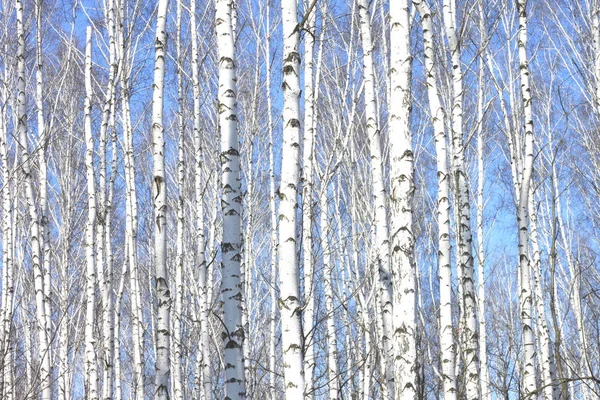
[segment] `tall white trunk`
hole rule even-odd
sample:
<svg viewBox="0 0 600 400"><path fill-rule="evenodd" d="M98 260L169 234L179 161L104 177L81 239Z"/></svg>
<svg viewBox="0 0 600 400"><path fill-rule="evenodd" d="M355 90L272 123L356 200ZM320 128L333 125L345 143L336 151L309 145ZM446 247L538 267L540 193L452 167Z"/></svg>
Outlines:
<svg viewBox="0 0 600 400"><path fill-rule="evenodd" d="M94 139L92 133L91 115L92 111L92 78L91 74L92 64L92 29L89 25L86 30L85 75L85 85L86 93L84 109L85 149L85 158L87 189L87 200L88 212L86 230L86 313L85 336L85 347L86 397L92 400L99 399L97 365L97 360L95 346L96 341L95 332L95 298L96 280L95 249L96 199L93 157L94 153Z"/></svg>
<svg viewBox="0 0 600 400"><path fill-rule="evenodd" d="M27 120L27 106L25 92L26 87L25 82L25 38L23 5L22 0L16 0L17 46L17 61L18 89L16 110L17 114L17 134L19 147L21 154L21 169L25 183L25 197L30 220L30 227L31 263L33 268L35 297L35 327L38 337L38 354L40 365L39 371L41 400L51 400L52 392L50 374L49 341L46 326L47 321L45 305L46 301L46 291L44 285L44 277L42 267L40 263L41 253L39 217L35 202L33 178L31 174L31 160L28 147Z"/></svg>
<svg viewBox="0 0 600 400"><path fill-rule="evenodd" d="M114 133L115 126L114 113L115 92L117 68L115 32L115 0L108 0L106 4L107 26L109 41L109 73L102 113L102 119L100 129L100 145L98 213L99 217L97 222L97 266L103 306L102 330L103 334L103 386L102 399L108 400L113 398L114 385L113 381L114 351L114 320L113 278L112 232L110 220L111 216L117 153L116 148L113 144L112 155L111 176L107 187L107 145L109 128ZM106 272L102 271L106 264Z"/></svg>
<svg viewBox="0 0 600 400"><path fill-rule="evenodd" d="M158 304L156 328L155 399L169 399L170 361L170 325L171 297L169 287L167 264L167 223L166 219L168 207L167 200L167 190L165 170L165 142L163 120L163 104L165 65L166 29L166 21L168 0L159 0L158 7L155 42L154 73L152 108L153 166L153 173L154 216L155 220L154 243L155 288Z"/></svg>
<svg viewBox="0 0 600 400"><path fill-rule="evenodd" d="M184 59L181 46L182 32L182 1L178 0L176 21L177 29L176 46L177 68L177 116L178 140L177 163L177 197L176 220L176 250L175 273L175 288L173 322L173 340L171 344L174 353L171 361L173 373L172 382L173 398L177 400L183 400L183 380L182 373L183 353L182 316L184 296L183 276L184 272L184 247L185 211L184 195L185 173L184 151L185 119L184 113L183 64Z"/></svg>
<svg viewBox="0 0 600 400"><path fill-rule="evenodd" d="M527 40L527 25L526 0L518 0L517 5L519 20L518 41L521 93L524 117L524 128L525 132L524 145L524 153L518 200L518 216L517 214L519 257L520 285L519 291L520 313L522 328L524 395L531 395L536 389L536 350L532 314L533 309L532 303L530 261L528 249L529 243L529 217L528 212L530 187L533 170L534 148L533 124L528 59L526 50Z"/></svg>
<svg viewBox="0 0 600 400"><path fill-rule="evenodd" d="M221 244L222 260L222 287L221 292L224 309L224 323L222 335L224 347L225 379L225 396L232 400L246 398L243 363L244 359L243 352L244 330L242 324L242 300L243 292L240 279L241 271L241 203L240 162L237 126L237 71L232 21L233 0L217 0L215 15L219 64L219 78L218 101L219 123L221 138L221 164L222 188L221 207L223 215L223 235Z"/></svg>
<svg viewBox="0 0 600 400"><path fill-rule="evenodd" d="M279 301L281 316L285 398L289 400L302 398L305 386L303 368L303 334L301 322L301 311L297 249L297 220L296 216L299 176L300 118L300 72L299 33L297 10L297 0L282 0L283 48L283 132L282 158L279 217L279 257L280 297Z"/></svg>
<svg viewBox="0 0 600 400"><path fill-rule="evenodd" d="M479 390L479 362L474 275L474 262L470 216L470 198L467 178L466 174L463 133L463 77L460 44L460 39L456 31L455 22L455 0L444 0L443 7L444 22L451 55L452 87L452 111L451 115L452 147L452 174L454 179L455 203L457 234L458 271L460 272L461 304L461 319L464 324L460 334L464 339L464 345L462 358L464 365L465 395L467 399L478 399L480 395Z"/></svg>
<svg viewBox="0 0 600 400"><path fill-rule="evenodd" d="M277 277L278 266L277 264L278 254L277 231L278 224L278 220L276 200L275 159L274 134L272 112L271 81L271 57L270 44L271 40L270 5L268 0L266 6L266 22L265 22L267 33L265 41L265 66L267 106L267 122L269 142L269 209L271 217L270 220L270 259L271 265L270 288L270 312L271 316L270 321L269 358L269 380L270 396L271 400L278 399L276 362L277 358Z"/></svg>
<svg viewBox="0 0 600 400"><path fill-rule="evenodd" d="M412 212L414 188L414 159L412 147L412 133L410 128L411 90L410 17L408 0L393 0L390 4L390 114L389 129L391 194L390 199L391 225L390 240L394 292L394 359L395 399L414 399L417 395L417 374L418 368L416 342L417 334L416 305L416 279L414 257L413 217Z"/></svg>
<svg viewBox="0 0 600 400"><path fill-rule="evenodd" d="M487 45L487 36L482 1L479 5L479 15L480 21L479 26L481 38L480 49L481 53L480 56L478 76L477 109L477 168L478 172L477 203L477 213L476 217L477 225L477 229L478 285L478 293L477 299L478 303L479 329L479 360L481 369L480 376L481 400L488 400L491 398L490 379L487 357L487 336L485 303L486 305L485 288L485 257L483 223L484 207L484 141L483 134L484 112L484 91L485 61L486 53L484 50Z"/></svg>
<svg viewBox="0 0 600 400"><path fill-rule="evenodd" d="M44 117L43 94L44 93L43 78L42 31L42 2L38 0L36 4L36 94L35 98L37 111L38 139L38 144L41 148L37 151L39 166L39 193L40 213L39 217L40 225L40 245L42 252L41 256L44 285L44 305L46 318L45 325L48 338L52 337L51 336L52 321L51 316L51 303L50 294L51 290L50 251L50 237L48 203L48 186L46 152L49 132L47 130ZM52 362L52 355L50 352L48 356ZM50 342L50 346L49 350L51 353L52 347ZM52 369L50 373L52 376Z"/></svg>
<svg viewBox="0 0 600 400"><path fill-rule="evenodd" d="M321 191L319 197L320 211L321 244L323 263L325 306L326 333L327 349L327 377L329 397L330 400L337 400L339 397L339 385L338 356L334 300L333 285L334 261L333 252L330 239L330 224L328 214L328 178L321 183Z"/></svg>
<svg viewBox="0 0 600 400"><path fill-rule="evenodd" d="M127 45L124 38L125 28L124 0L119 2L119 14L121 18L118 28L118 36L120 51L120 57L122 68L120 72L121 82L121 103L124 156L125 192L126 204L126 236L127 242L125 259L128 264L130 285L129 289L131 300L131 317L133 365L133 382L131 398L138 400L144 400L144 367L143 350L144 346L141 303L141 289L139 285L137 254L137 236L138 226L137 203L137 194L135 182L135 166L133 136L133 131L131 123L129 77L130 69ZM115 322L116 327L120 326Z"/></svg>
<svg viewBox="0 0 600 400"><path fill-rule="evenodd" d="M314 63L314 57L316 10L308 8L306 20L307 35L305 36L304 55L304 97L305 101L304 110L304 128L302 170L302 226L303 270L304 289L303 294L304 308L302 316L304 329L307 333L305 340L304 356L305 396L309 399L314 398L313 375L315 366L314 335L314 321L315 305L313 244L313 181L315 129L314 117L315 113L315 90L313 77L315 68ZM309 7L308 2L304 4Z"/></svg>
<svg viewBox="0 0 600 400"><path fill-rule="evenodd" d="M453 334L452 311L452 273L450 261L450 225L449 182L450 176L448 170L446 135L444 124L445 113L440 101L437 83L437 72L435 68L435 54L432 19L430 10L425 0L413 0L414 5L421 16L423 31L425 58L425 69L428 91L428 97L435 138L438 185L437 208L438 234L438 259L440 294L439 324L440 328L440 345L444 398L445 400L456 399L457 394L456 375L456 352Z"/></svg>
<svg viewBox="0 0 600 400"><path fill-rule="evenodd" d="M383 330L382 335L383 349L381 362L385 362L385 384L390 396L392 396L394 384L392 344L393 326L393 302L392 279L389 260L389 231L387 219L386 191L383 179L384 162L381 149L381 135L378 120L375 89L375 79L373 61L373 45L371 35L371 20L368 0L358 0L363 56L364 93L366 113L366 119L370 158L370 163L372 178L372 196L375 209L375 226L374 243L375 253L374 264L378 271L378 286L381 303L382 323Z"/></svg>
<svg viewBox="0 0 600 400"><path fill-rule="evenodd" d="M554 380L552 376L554 369L551 352L551 344L547 322L541 276L541 260L538 237L537 218L537 213L535 206L534 192L530 189L528 210L530 218L532 257L530 267L533 275L534 297L535 308L537 313L537 331L539 342L540 354L541 374L543 390L543 399L550 400L554 399L553 388Z"/></svg>
<svg viewBox="0 0 600 400"><path fill-rule="evenodd" d="M14 303L14 292L13 225L12 217L13 205L11 186L13 187L10 180L11 170L9 166L8 135L4 107L8 99L6 88L1 88L0 93L0 145L0 159L2 172L2 307L1 314L2 320L0 349L2 357L0 358L2 387L0 389L0 395L8 400L12 400L12 385L11 378L13 367L11 360L12 350L12 343L10 335L12 326Z"/></svg>
<svg viewBox="0 0 600 400"><path fill-rule="evenodd" d="M196 378L196 385L202 400L210 400L212 393L210 350L210 345L208 327L208 309L210 300L209 291L209 283L207 279L207 267L205 251L206 247L204 231L204 218L203 195L204 182L202 178L203 158L201 127L202 117L200 111L201 106L199 68L199 56L196 23L196 0L190 0L190 21L192 54L191 58L193 101L193 126L194 148L194 175L196 236L197 258L195 264L198 270L198 284L200 288L199 305L199 313L201 333L198 351L199 369Z"/></svg>

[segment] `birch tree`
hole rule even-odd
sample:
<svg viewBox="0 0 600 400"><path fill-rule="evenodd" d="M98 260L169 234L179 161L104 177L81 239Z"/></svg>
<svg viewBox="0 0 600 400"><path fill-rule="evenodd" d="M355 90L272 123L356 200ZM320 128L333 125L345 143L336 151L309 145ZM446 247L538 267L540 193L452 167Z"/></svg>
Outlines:
<svg viewBox="0 0 600 400"><path fill-rule="evenodd" d="M85 82L86 94L84 112L85 141L86 145L85 154L88 206L88 216L86 228L86 320L85 333L86 341L85 345L86 351L86 397L93 400L99 398L97 363L97 358L95 346L96 342L94 327L96 300L95 292L96 288L96 266L95 261L96 225L96 195L94 165L94 140L92 134L92 123L91 119L92 109L92 28L88 26L86 30L85 69Z"/></svg>
<svg viewBox="0 0 600 400"><path fill-rule="evenodd" d="M223 282L221 293L224 305L224 323L222 337L224 343L225 379L225 396L230 399L244 399L246 395L245 388L243 352L244 330L242 323L242 298L243 294L240 277L241 273L241 207L240 162L237 128L237 80L234 35L232 23L233 0L219 0L216 4L216 11L215 15L218 51L219 75L218 103L219 125L221 136L221 157L222 192L223 236L221 245Z"/></svg>
<svg viewBox="0 0 600 400"><path fill-rule="evenodd" d="M156 222L155 233L155 286L158 303L158 314L156 336L156 358L155 397L157 399L169 399L170 360L170 321L171 303L167 267L167 191L165 172L165 144L163 120L163 104L165 65L166 20L168 0L161 0L158 4L155 47L153 96L152 103L153 170L154 180L154 214Z"/></svg>
<svg viewBox="0 0 600 400"><path fill-rule="evenodd" d="M279 215L279 238L278 242L279 256L280 297L278 301L281 315L285 396L287 400L302 398L305 388L303 368L302 339L301 311L297 252L296 213L299 178L300 114L300 71L299 32L296 0L282 0L283 52L283 136L282 157L281 180L279 191L280 200Z"/></svg>
<svg viewBox="0 0 600 400"><path fill-rule="evenodd" d="M390 2L390 130L389 136L390 152L390 179L391 183L390 210L391 228L390 232L391 266L393 276L394 344L394 364L395 398L416 398L418 365L416 344L417 340L416 311L416 274L414 262L414 242L412 220L412 208L414 190L412 135L410 124L411 97L410 84L411 77L410 26L409 3L403 0Z"/></svg>
<svg viewBox="0 0 600 400"><path fill-rule="evenodd" d="M450 253L451 249L450 234L449 175L447 157L446 135L444 123L445 113L440 101L435 60L435 49L431 9L424 0L413 0L413 3L420 15L422 23L427 91L435 139L438 188L437 203L438 244L439 291L439 308L440 349L442 364L442 376L444 395L444 399L455 399L457 395L456 368L456 349L453 334L452 311L452 271L450 261Z"/></svg>

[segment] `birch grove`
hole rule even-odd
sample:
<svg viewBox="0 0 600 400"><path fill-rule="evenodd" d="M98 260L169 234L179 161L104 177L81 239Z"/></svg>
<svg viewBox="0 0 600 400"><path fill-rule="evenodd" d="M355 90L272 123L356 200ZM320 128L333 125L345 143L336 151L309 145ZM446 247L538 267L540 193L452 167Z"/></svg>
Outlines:
<svg viewBox="0 0 600 400"><path fill-rule="evenodd" d="M0 399L362 399L590 399L600 398L599 297L600 275L600 142L598 138L600 82L600 6L597 1L417 0L191 0L68 2L1 0L0 9Z"/></svg>

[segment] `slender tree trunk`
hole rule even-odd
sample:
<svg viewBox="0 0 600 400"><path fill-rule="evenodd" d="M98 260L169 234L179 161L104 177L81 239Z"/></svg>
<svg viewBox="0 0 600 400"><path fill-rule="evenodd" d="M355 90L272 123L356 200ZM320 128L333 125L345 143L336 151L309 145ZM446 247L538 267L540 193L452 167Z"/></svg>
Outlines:
<svg viewBox="0 0 600 400"><path fill-rule="evenodd" d="M529 240L529 217L528 212L530 187L533 170L534 144L532 110L528 60L526 49L527 41L527 25L526 0L518 0L517 4L519 19L518 42L521 92L524 115L525 141L524 154L518 202L518 235L520 282L519 295L522 330L524 394L529 395L536 390L536 355L532 313L533 309L532 304L530 260L528 252Z"/></svg>
<svg viewBox="0 0 600 400"><path fill-rule="evenodd" d="M35 293L35 320L38 339L38 354L40 365L39 373L40 377L41 400L50 400L52 395L50 368L49 340L46 328L47 319L45 306L46 302L46 291L44 285L44 276L41 264L41 253L39 217L35 202L33 178L31 174L31 160L29 150L27 130L27 108L25 92L26 87L25 80L25 40L23 6L22 0L16 0L17 44L17 67L18 83L17 106L17 134L21 156L21 169L24 177L26 201L30 220L30 231L31 261L33 269Z"/></svg>
<svg viewBox="0 0 600 400"><path fill-rule="evenodd" d="M479 360L481 369L480 376L481 400L490 400L491 396L490 381L490 377L487 358L487 345L485 281L485 257L483 223L484 207L484 142L483 135L484 113L484 91L485 61L486 53L484 50L487 45L487 33L485 23L485 16L483 10L483 1L479 5L480 22L479 27L481 36L479 69L478 74L477 115L477 158L478 176L477 199L477 212L476 216L477 224L478 288L478 294L477 298L478 302L479 330Z"/></svg>
<svg viewBox="0 0 600 400"><path fill-rule="evenodd" d="M153 165L154 185L154 215L156 223L155 232L155 287L158 304L156 329L155 394L155 399L169 399L170 359L170 324L171 298L168 279L167 260L167 191L165 169L165 144L163 120L163 106L165 63L166 29L166 23L168 0L159 0L158 5L155 46L154 73L152 108Z"/></svg>
<svg viewBox="0 0 600 400"><path fill-rule="evenodd" d="M206 247L204 231L204 211L203 200L204 196L203 189L204 184L202 178L203 156L201 130L201 123L202 117L200 111L201 104L199 70L199 56L196 23L196 0L190 0L190 20L192 55L191 59L193 96L193 121L194 151L194 175L196 230L197 266L200 291L199 302L200 338L198 358L200 367L196 379L196 385L202 400L210 400L212 396L211 365L210 358L210 346L208 326L208 310L210 299L209 293L208 270L205 253Z"/></svg>
<svg viewBox="0 0 600 400"><path fill-rule="evenodd" d="M417 395L417 375L418 367L416 343L417 328L416 311L416 274L414 260L414 246L412 209L414 189L414 160L412 148L412 133L410 127L411 94L410 90L411 70L410 37L410 21L409 4L407 0L393 0L390 5L390 84L391 88L390 99L390 117L389 128L391 197L390 195L391 227L390 237L391 247L391 260L394 290L394 363L395 397L399 399L414 399Z"/></svg>
<svg viewBox="0 0 600 400"><path fill-rule="evenodd" d="M456 31L455 22L456 5L454 0L444 0L443 11L445 27L451 55L452 70L452 164L455 193L454 197L457 217L457 248L459 265L457 270L461 272L459 284L461 288L461 319L463 323L463 329L460 334L464 339L464 345L462 358L464 363L465 395L467 399L478 399L480 395L479 390L479 363L475 292L474 279L474 262L470 216L470 197L465 168L465 161L463 135L463 77L460 44L460 38Z"/></svg>
<svg viewBox="0 0 600 400"><path fill-rule="evenodd" d="M183 63L184 59L181 46L182 32L182 0L177 0L177 34L176 43L178 108L177 112L178 134L177 175L177 189L178 193L177 202L176 247L175 280L175 289L173 323L173 340L171 344L173 348L172 366L173 372L172 382L173 398L177 400L183 400L184 393L183 388L182 366L183 358L182 352L183 348L182 317L184 294L183 278L184 272L184 240L185 218L184 188L185 180L184 145L185 126L183 76Z"/></svg>
<svg viewBox="0 0 600 400"><path fill-rule="evenodd" d="M96 209L95 179L93 158L94 152L94 141L92 133L92 123L91 119L92 109L92 78L91 74L92 64L92 28L88 25L86 32L85 75L85 83L86 93L84 110L85 116L84 124L86 149L85 154L88 206L88 215L86 229L86 309L85 344L86 398L94 400L99 398L97 366L97 357L95 347L96 341L94 325L96 304L95 303L96 276L95 253Z"/></svg>
<svg viewBox="0 0 600 400"><path fill-rule="evenodd" d="M321 192L319 196L320 212L321 246L322 252L323 264L325 303L326 336L327 346L327 371L329 400L337 400L339 397L339 379L338 356L335 313L333 288L334 264L333 249L329 237L331 229L328 214L328 184L329 178L322 181Z"/></svg>
<svg viewBox="0 0 600 400"><path fill-rule="evenodd" d="M389 255L389 231L387 219L386 194L383 178L384 162L381 149L381 135L378 123L378 117L375 93L375 79L373 63L373 47L371 35L371 17L367 0L358 0L363 56L364 93L365 101L372 182L372 194L375 210L375 229L374 244L376 252L374 261L378 271L378 287L381 304L382 322L382 342L383 346L382 359L384 363L385 384L390 397L394 393L393 354L392 336L393 332L393 295Z"/></svg>
<svg viewBox="0 0 600 400"><path fill-rule="evenodd" d="M241 214L240 162L237 127L237 72L232 22L233 0L218 0L216 4L216 20L217 42L219 57L219 81L218 100L219 122L221 137L222 208L223 216L223 236L221 244L222 260L222 274L223 280L221 293L224 306L224 329L222 336L224 345L225 379L225 397L232 400L246 398L244 372L244 357L243 352L244 330L242 324L242 300L243 292L240 279L241 269L241 249L242 245Z"/></svg>
<svg viewBox="0 0 600 400"><path fill-rule="evenodd" d="M440 101L437 83L437 73L435 67L435 55L432 19L430 10L426 2L422 0L413 0L414 5L421 16L423 32L425 55L425 66L427 81L429 103L435 138L438 185L437 208L438 232L438 260L440 292L440 309L439 313L440 335L440 348L442 364L444 400L456 399L457 394L456 373L456 350L453 335L452 310L452 273L450 261L450 231L449 176L447 157L446 134L444 125L445 113Z"/></svg>
<svg viewBox="0 0 600 400"><path fill-rule="evenodd" d="M10 378L12 374L13 366L11 359L12 351L12 342L11 337L14 303L14 292L13 225L12 216L13 208L11 176L11 171L9 165L9 159L8 134L4 110L4 106L7 102L8 96L4 87L0 91L0 158L2 166L2 308L1 312L2 320L0 349L1 353L0 366L1 366L0 377L2 385L0 389L0 396L8 400L12 400L12 383Z"/></svg>
<svg viewBox="0 0 600 400"><path fill-rule="evenodd" d="M313 80L314 72L314 56L316 9L308 8L306 20L307 35L305 36L304 55L304 97L305 101L304 112L304 127L302 171L302 230L304 297L303 326L306 332L304 354L304 369L305 383L304 394L309 400L314 398L314 388L313 375L315 366L314 337L314 324L315 302L314 279L313 238L312 234L313 226L313 178L315 126L314 122L315 106L315 89ZM310 7L306 1L305 6Z"/></svg>
<svg viewBox="0 0 600 400"><path fill-rule="evenodd" d="M283 127L282 165L281 172L279 219L279 257L280 297L279 301L281 316L285 398L289 400L302 398L305 386L303 368L303 333L301 321L301 311L297 249L297 220L296 215L299 178L300 116L300 72L299 33L297 10L297 0L282 0L283 48Z"/></svg>

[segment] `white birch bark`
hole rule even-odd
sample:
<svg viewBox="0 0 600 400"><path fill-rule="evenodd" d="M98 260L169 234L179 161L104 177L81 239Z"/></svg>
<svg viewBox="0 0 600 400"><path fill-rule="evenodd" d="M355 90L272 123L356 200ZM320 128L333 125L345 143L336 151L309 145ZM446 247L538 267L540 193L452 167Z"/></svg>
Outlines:
<svg viewBox="0 0 600 400"><path fill-rule="evenodd" d="M41 263L41 253L39 217L35 201L33 186L33 178L31 174L31 159L28 147L27 122L27 108L25 91L26 87L25 80L25 41L23 4L21 0L16 0L17 46L17 63L18 89L16 110L17 116L17 135L21 158L21 168L25 184L25 197L30 220L30 229L31 262L33 267L35 296L35 328L38 338L38 354L40 365L39 373L40 377L41 400L50 400L52 395L50 375L51 370L49 348L49 340L46 328L47 319L45 306L46 294L44 286L44 277Z"/></svg>
<svg viewBox="0 0 600 400"><path fill-rule="evenodd" d="M529 244L529 216L528 212L530 187L533 170L534 146L533 124L528 59L526 48L527 42L527 25L526 0L518 0L517 5L519 19L518 42L521 93L524 117L524 128L525 132L524 145L524 154L518 200L518 216L517 214L519 257L520 283L519 294L523 352L523 372L524 394L530 396L536 389L536 350L532 316L533 308L532 301L530 263L528 248Z"/></svg>
<svg viewBox="0 0 600 400"><path fill-rule="evenodd" d="M477 106L477 168L478 172L477 203L477 212L476 216L477 224L477 234L478 280L477 284L478 288L477 296L478 306L477 312L479 317L479 360L481 369L479 378L480 379L481 400L488 400L491 398L490 379L487 357L486 301L485 290L485 255L483 226L484 204L484 178L485 178L483 125L484 121L484 93L485 61L486 53L484 50L487 45L487 36L483 8L483 3L479 3L479 16L480 20L479 25L481 40L480 47L481 51L479 64L478 79Z"/></svg>
<svg viewBox="0 0 600 400"><path fill-rule="evenodd" d="M155 393L155 399L165 400L169 398L170 360L170 327L171 297L169 287L167 264L167 243L166 236L167 224L166 220L168 208L167 199L167 190L165 170L165 142L163 120L163 106L165 63L166 31L166 23L168 0L159 0L158 7L155 42L154 73L152 108L153 165L154 199L155 237L154 247L155 251L154 265L155 269L155 288L158 304L156 328Z"/></svg>
<svg viewBox="0 0 600 400"><path fill-rule="evenodd" d="M129 76L130 65L127 55L128 50L124 37L125 24L124 1L120 1L119 8L120 23L117 28L120 53L119 57L121 61L122 68L120 72L121 84L121 104L124 156L125 194L126 202L126 236L128 243L126 247L126 260L128 264L130 285L129 290L131 298L131 317L133 365L133 381L131 398L138 400L144 400L144 368L143 349L144 345L141 309L141 289L139 285L137 253L137 235L138 227L137 194L135 182L135 161L134 156L133 133L131 122ZM116 320L115 327L119 326Z"/></svg>
<svg viewBox="0 0 600 400"><path fill-rule="evenodd" d="M281 316L285 398L289 400L302 398L305 386L303 368L303 334L301 322L301 311L297 249L297 221L296 214L299 178L300 114L299 102L300 96L300 72L299 33L297 10L297 0L282 0L283 53L283 135L281 181L279 192L280 199L279 216L279 256L280 296L279 302Z"/></svg>
<svg viewBox="0 0 600 400"><path fill-rule="evenodd" d="M96 342L95 331L95 303L96 275L95 252L96 208L95 178L93 161L94 149L94 141L92 133L92 123L91 119L92 107L91 103L93 90L92 85L92 29L89 25L86 30L85 73L85 85L86 93L84 109L85 149L85 156L88 214L86 228L86 309L85 342L86 397L92 400L99 399L97 365L97 357L95 347Z"/></svg>
<svg viewBox="0 0 600 400"><path fill-rule="evenodd" d="M43 80L42 30L42 2L39 0L36 3L36 94L35 98L37 113L38 142L39 150L37 151L39 167L39 193L40 213L39 217L40 223L40 247L42 251L41 259L44 284L44 303L46 319L45 326L49 340L51 336L52 321L51 316L51 303L50 294L51 290L50 267L50 234L48 213L48 188L47 169L46 152L48 137L44 116L43 95L44 91ZM49 352L48 356L52 362L52 347L50 342ZM50 372L52 376L52 365Z"/></svg>
<svg viewBox="0 0 600 400"><path fill-rule="evenodd" d="M414 247L412 206L414 189L414 160L412 148L412 133L410 127L411 91L410 18L408 0L395 0L390 3L390 107L389 133L391 194L390 199L391 227L390 235L391 253L391 267L393 279L394 352L395 399L414 399L417 395L417 371L418 367L416 343L417 330L416 309L416 280L414 258Z"/></svg>
<svg viewBox="0 0 600 400"><path fill-rule="evenodd" d="M208 271L205 252L206 248L204 229L203 183L202 174L203 161L201 129L201 109L198 43L196 25L196 0L190 0L190 21L192 54L191 58L193 101L193 125L194 147L194 175L196 240L197 254L198 284L200 288L199 307L200 329L201 327L200 340L198 348L199 372L196 377L196 385L202 400L210 400L212 396L212 391L209 332L208 327L208 308L210 299L209 292Z"/></svg>
<svg viewBox="0 0 600 400"><path fill-rule="evenodd" d="M177 30L176 46L177 68L177 113L178 135L177 168L177 189L178 193L176 215L177 220L176 227L176 251L175 274L175 288L173 322L173 340L171 344L173 351L173 356L171 361L173 370L172 383L173 398L177 400L183 400L183 390L182 373L183 353L182 316L184 296L183 276L184 272L184 230L185 226L184 203L185 166L184 159L184 140L185 130L183 76L183 58L181 41L182 33L182 1L178 0L176 20Z"/></svg>
<svg viewBox="0 0 600 400"><path fill-rule="evenodd" d="M544 301L541 276L541 258L538 238L537 213L535 206L534 192L530 189L529 198L528 210L530 218L530 227L531 231L530 236L532 255L530 267L533 276L534 298L535 307L537 315L537 333L539 340L542 387L542 397L546 400L553 400L554 396L553 391L554 380L552 374L554 369L551 357L551 346Z"/></svg>
<svg viewBox="0 0 600 400"><path fill-rule="evenodd" d="M375 212L375 221L374 244L376 251L374 262L378 272L378 287L381 304L382 322L382 341L383 347L382 360L385 364L384 370L386 387L391 397L394 389L393 358L392 336L393 332L393 302L392 279L389 260L389 229L387 219L386 192L383 180L383 160L381 148L381 135L378 123L378 116L375 91L375 80L373 62L373 45L371 35L369 4L366 0L358 0L363 56L364 93L367 123L367 129L372 179L372 195Z"/></svg>
<svg viewBox="0 0 600 400"><path fill-rule="evenodd" d="M323 269L324 279L323 279L325 298L325 310L326 314L324 318L326 320L327 364L327 382L329 397L330 400L338 400L339 393L338 349L335 324L335 315L333 285L332 283L334 266L333 250L329 238L331 228L328 215L328 178L321 183L321 192L319 196L320 210L321 247L322 251Z"/></svg>
<svg viewBox="0 0 600 400"><path fill-rule="evenodd" d="M11 172L9 164L8 141L8 135L4 108L8 98L6 88L1 88L0 93L0 141L0 160L2 167L2 287L2 307L1 314L2 320L0 349L2 357L0 361L2 368L0 375L1 382L0 395L8 400L12 400L12 385L11 378L13 367L11 358L12 352L12 343L10 335L12 326L14 303L14 286L13 223L12 219L13 205L10 176Z"/></svg>
<svg viewBox="0 0 600 400"><path fill-rule="evenodd" d="M461 300L461 319L464 323L460 334L464 339L464 345L462 358L464 365L465 395L467 399L476 399L480 397L479 386L479 365L478 342L474 277L474 262L470 216L470 200L468 184L466 177L463 132L463 79L460 42L455 25L455 0L444 0L443 7L444 22L451 55L452 87L452 111L451 115L452 139L452 165L454 182L457 235L458 270L460 274Z"/></svg>
<svg viewBox="0 0 600 400"><path fill-rule="evenodd" d="M109 42L109 74L100 130L100 164L99 187L100 219L98 223L98 251L100 262L97 267L100 272L104 267L102 259L106 266L106 272L102 274L101 288L103 307L103 349L104 353L103 372L103 386L102 399L108 400L113 398L114 386L114 313L113 280L112 227L111 222L112 204L114 196L114 185L117 168L117 155L114 113L116 96L116 76L118 68L116 54L115 21L115 0L108 0L106 7ZM106 159L108 134L109 128L112 133L112 159L110 179L107 186L106 178L107 170L107 164Z"/></svg>
<svg viewBox="0 0 600 400"><path fill-rule="evenodd" d="M457 394L456 373L456 349L453 336L452 309L452 273L450 261L450 228L449 178L447 155L446 134L444 125L445 113L440 101L437 83L437 73L435 67L435 48L431 12L425 0L412 0L421 17L422 22L425 57L425 69L429 103L435 138L438 185L437 208L438 232L438 260L440 291L440 309L439 313L440 335L440 347L444 396L444 400L456 399Z"/></svg>
<svg viewBox="0 0 600 400"><path fill-rule="evenodd" d="M233 0L219 0L216 4L216 12L215 16L218 52L219 56L219 80L218 101L219 123L221 138L221 154L222 194L221 207L223 215L223 235L221 244L222 260L222 286L221 293L224 306L224 329L222 336L224 347L225 379L225 397L232 400L246 398L244 372L244 357L243 353L244 331L242 324L242 302L243 292L240 278L241 272L241 249L242 245L241 218L240 160L237 127L237 72L234 37L232 24Z"/></svg>
<svg viewBox="0 0 600 400"><path fill-rule="evenodd" d="M314 118L315 110L315 89L313 79L315 67L314 60L316 9L311 9L306 0L304 5L308 7L305 26L307 33L305 37L304 53L304 130L302 160L302 224L303 274L304 288L303 295L304 302L303 319L303 326L306 332L304 354L304 367L305 384L304 393L306 398L310 399L314 398L313 381L313 375L315 366L314 335L314 323L315 303L314 280L313 239L312 233L313 227L313 177L315 130Z"/></svg>
<svg viewBox="0 0 600 400"><path fill-rule="evenodd" d="M271 217L270 220L270 259L271 265L270 288L269 292L270 298L270 328L269 351L269 382L270 396L271 400L278 399L276 362L277 358L277 277L278 266L277 264L278 254L278 232L276 195L275 164L274 130L272 114L271 77L271 55L270 44L271 40L270 5L267 0L265 15L266 13L266 29L268 33L265 40L264 60L265 64L267 107L267 120L269 143L269 209Z"/></svg>

